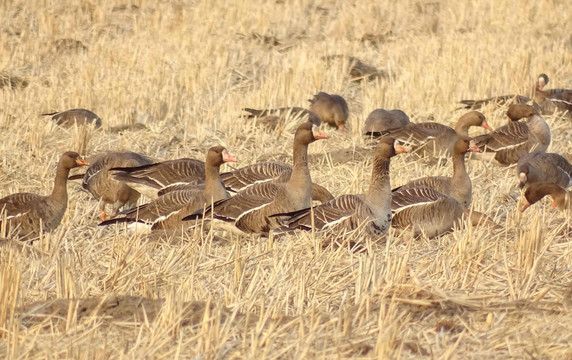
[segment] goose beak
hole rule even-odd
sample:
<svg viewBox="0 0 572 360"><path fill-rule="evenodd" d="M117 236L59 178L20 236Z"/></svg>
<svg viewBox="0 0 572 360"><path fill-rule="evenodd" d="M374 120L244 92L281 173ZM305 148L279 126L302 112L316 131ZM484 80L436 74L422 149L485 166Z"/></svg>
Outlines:
<svg viewBox="0 0 572 360"><path fill-rule="evenodd" d="M345 125L343 124L339 124L338 127L339 130L341 131L345 131Z"/></svg>
<svg viewBox="0 0 572 360"><path fill-rule="evenodd" d="M488 124L486 120L484 120L481 125L481 127L482 127L488 130L493 131L493 128Z"/></svg>
<svg viewBox="0 0 572 360"><path fill-rule="evenodd" d="M394 147L396 154L408 153L407 152L407 150L401 145L396 143L395 142Z"/></svg>
<svg viewBox="0 0 572 360"><path fill-rule="evenodd" d="M328 139L328 136L320 131L317 126L314 125L312 128L312 132L315 140L326 139Z"/></svg>
<svg viewBox="0 0 572 360"><path fill-rule="evenodd" d="M475 142L471 140L469 144L469 151L472 152L482 152L482 150L477 146Z"/></svg>
<svg viewBox="0 0 572 360"><path fill-rule="evenodd" d="M229 153L225 151L224 153L223 151L223 162L236 162L236 158L234 157Z"/></svg>
<svg viewBox="0 0 572 360"><path fill-rule="evenodd" d="M520 209L521 212L524 212L530 205L530 203L526 200L524 200L522 205Z"/></svg>
<svg viewBox="0 0 572 360"><path fill-rule="evenodd" d="M79 166L89 166L89 163L83 159L82 158L78 158L77 160L76 158L76 164Z"/></svg>
<svg viewBox="0 0 572 360"><path fill-rule="evenodd" d="M553 201L552 203L552 207L555 208L557 207L557 205L556 201Z"/></svg>

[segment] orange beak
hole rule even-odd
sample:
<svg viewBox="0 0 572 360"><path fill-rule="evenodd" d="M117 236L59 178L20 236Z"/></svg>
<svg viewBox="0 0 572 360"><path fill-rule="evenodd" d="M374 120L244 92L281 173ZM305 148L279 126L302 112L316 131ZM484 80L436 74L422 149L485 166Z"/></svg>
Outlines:
<svg viewBox="0 0 572 360"><path fill-rule="evenodd" d="M235 158L230 154L227 152L223 152L223 162L236 162L236 158Z"/></svg>
<svg viewBox="0 0 572 360"><path fill-rule="evenodd" d="M525 199L520 209L521 212L524 212L530 205L530 203L526 200Z"/></svg>
<svg viewBox="0 0 572 360"><path fill-rule="evenodd" d="M79 166L89 166L89 163L83 159L82 158L78 158L77 160L76 158L76 164Z"/></svg>
<svg viewBox="0 0 572 360"><path fill-rule="evenodd" d="M338 127L339 130L341 131L345 131L345 125L343 124L339 124Z"/></svg>
<svg viewBox="0 0 572 360"><path fill-rule="evenodd" d="M553 201L552 203L552 207L555 208L557 207L557 205L556 201Z"/></svg>
<svg viewBox="0 0 572 360"><path fill-rule="evenodd" d="M320 131L317 127L315 124L312 130L313 134L315 140L326 139L328 139L328 136Z"/></svg>
<svg viewBox="0 0 572 360"><path fill-rule="evenodd" d="M484 120L481 125L481 127L482 127L491 131L493 131L492 127L485 121L487 120Z"/></svg>
<svg viewBox="0 0 572 360"><path fill-rule="evenodd" d="M395 143L394 146L394 147L396 154L398 154L407 153L407 151L404 147L399 144Z"/></svg>

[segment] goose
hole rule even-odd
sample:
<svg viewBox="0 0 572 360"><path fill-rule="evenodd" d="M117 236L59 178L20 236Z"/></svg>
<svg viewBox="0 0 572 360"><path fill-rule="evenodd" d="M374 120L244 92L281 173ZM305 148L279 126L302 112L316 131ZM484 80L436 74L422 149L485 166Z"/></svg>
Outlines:
<svg viewBox="0 0 572 360"><path fill-rule="evenodd" d="M393 131L388 131L386 136L390 136L394 137L403 143L407 144L417 149L426 144L430 144L437 152L444 152L448 154L452 154L454 145L458 136L468 137L468 131L471 126L479 126L489 130L493 130L488 124L484 115L477 111L470 111L460 117L454 129L448 126L434 122L411 123L400 129Z"/></svg>
<svg viewBox="0 0 572 360"><path fill-rule="evenodd" d="M224 147L220 146L216 146L209 149L206 158L205 166L204 183L197 185L182 185L165 193L149 203L137 207L123 213L124 217L111 219L100 223L100 225L108 225L113 223L124 222L130 223L135 222L146 224L152 229L174 229L179 228L182 224L181 219L186 216L191 214L198 210L202 210L204 206L222 199L226 199L230 196L220 178L220 167L223 163L236 161L236 159L230 155Z"/></svg>
<svg viewBox="0 0 572 360"><path fill-rule="evenodd" d="M495 158L501 165L509 165L517 162L521 157L530 152L545 152L549 145L551 140L550 129L545 121L534 108L528 105L518 104L511 104L507 112L507 116L512 120L508 124L497 129L487 134L481 135L474 138L476 145L485 151L491 152L495 152ZM527 117L528 122L521 122L517 120Z"/></svg>
<svg viewBox="0 0 572 360"><path fill-rule="evenodd" d="M110 169L120 166L138 166L152 163L149 159L145 156L132 152L110 152L98 156L93 160L83 177L82 187L93 195L94 198L100 201L99 218L104 222L107 217L105 210L105 204L113 204L111 216L113 218L124 205L130 207L134 206L141 194L123 182L115 179Z"/></svg>
<svg viewBox="0 0 572 360"><path fill-rule="evenodd" d="M0 229L6 227L7 233L16 230L21 240L30 236L38 235L43 231L48 232L52 231L58 227L66 211L68 198L67 189L67 182L70 169L81 166L85 166L90 165L76 152L68 151L63 154L58 162L53 190L50 195L45 196L29 193L18 193L10 195L0 199ZM1 223L6 220L6 224Z"/></svg>
<svg viewBox="0 0 572 360"><path fill-rule="evenodd" d="M248 186L258 183L268 181L276 182L280 183L289 181L292 171L292 166L284 163L276 162L261 162L221 174L221 178L228 189L234 192L238 192ZM318 201L323 203L334 198L332 194L324 187L316 183L312 183L312 200Z"/></svg>
<svg viewBox="0 0 572 360"><path fill-rule="evenodd" d="M269 125L276 124L282 118L289 115L309 115L309 120L319 126L322 121L333 127L343 131L349 115L349 111L347 103L344 98L339 95L331 95L324 92L320 92L312 98L308 100L310 103L309 109L297 107L288 107L273 109L261 109L243 108L243 110L249 113L246 117L265 117L262 122Z"/></svg>
<svg viewBox="0 0 572 360"><path fill-rule="evenodd" d="M400 129L410 124L410 120L407 114L401 110L397 109L390 110L376 109L371 112L366 119L363 131L366 136L371 137L378 137L383 135L384 133Z"/></svg>
<svg viewBox="0 0 572 360"><path fill-rule="evenodd" d="M204 213L196 213L183 219L188 220L212 217L223 222L231 224L230 230L241 234L254 233L267 233L280 226L278 219L270 216L280 213L286 213L308 208L311 202L311 178L307 160L308 145L316 140L327 139L327 136L319 131L317 126L309 121L299 126L294 136L293 155L293 166L290 178L287 182L283 183L264 182L250 186L228 199L217 202Z"/></svg>
<svg viewBox="0 0 572 360"><path fill-rule="evenodd" d="M572 165L561 155L554 153L533 152L526 154L519 159L516 170L520 188L527 186L534 183L540 183L547 182L552 183L564 188L569 188L572 184Z"/></svg>
<svg viewBox="0 0 572 360"><path fill-rule="evenodd" d="M558 185L553 183L533 183L525 190L520 211L523 212L529 207L537 202L547 195L551 196L553 200L552 206L557 207L562 211L570 211L572 208L572 202L570 193Z"/></svg>
<svg viewBox="0 0 572 360"><path fill-rule="evenodd" d="M97 128L100 128L102 125L102 121L100 117L94 113L90 111L85 109L78 108L61 112L43 113L42 116L52 116L52 120L58 125L63 127L70 128L75 125L80 126L92 124Z"/></svg>
<svg viewBox="0 0 572 360"><path fill-rule="evenodd" d="M475 142L466 137L458 137L455 143L452 156L453 168L453 177L441 176L426 177L410 181L399 188L416 187L426 187L434 189L443 194L451 197L456 200L462 205L467 208L469 207L472 199L472 183L465 167L465 154L468 152L480 152L481 150L476 146ZM392 191L398 191L397 188Z"/></svg>
<svg viewBox="0 0 572 360"><path fill-rule="evenodd" d="M402 187L392 192L392 210L393 214L391 227L404 231L409 230L414 238L422 233L429 238L438 236L453 229L454 226L460 224L463 216L469 218L473 226L480 225L487 225L497 229L501 228L484 214L476 211L471 211L462 205L452 197L443 194L435 189L421 186L422 187Z"/></svg>
<svg viewBox="0 0 572 360"><path fill-rule="evenodd" d="M290 218L283 222L289 230L296 229L311 230L313 225L316 230L328 229L337 232L342 232L354 230L359 227L363 226L367 234L373 236L383 236L390 227L391 219L391 191L389 171L391 157L406 152L402 146L396 143L395 138L385 137L377 144L375 150L369 189L365 194L355 195L343 195L313 208L308 208L289 214Z"/></svg>
<svg viewBox="0 0 572 360"><path fill-rule="evenodd" d="M531 93L533 94L531 98L520 95L509 95L497 96L481 100L462 100L461 102L466 108L475 109L479 109L489 104L503 105L508 104L531 104L539 114L550 115L557 111L568 111L568 116L572 116L572 90L564 89L555 89L545 90L544 86L548 83L549 79L546 74L540 74Z"/></svg>
<svg viewBox="0 0 572 360"><path fill-rule="evenodd" d="M152 199L156 199L162 194L167 193L172 186L174 190L178 186L196 185L204 182L205 170L205 164L203 161L191 158L179 158L181 159L170 160L157 163L131 167L115 167L110 169L114 179L123 182L136 191Z"/></svg>

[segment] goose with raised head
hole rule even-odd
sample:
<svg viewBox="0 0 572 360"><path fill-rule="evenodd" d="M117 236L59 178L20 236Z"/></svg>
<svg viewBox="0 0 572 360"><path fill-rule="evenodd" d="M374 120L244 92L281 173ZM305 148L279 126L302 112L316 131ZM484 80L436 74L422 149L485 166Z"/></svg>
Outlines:
<svg viewBox="0 0 572 360"><path fill-rule="evenodd" d="M162 193L168 192L170 187L193 185L202 184L205 179L205 164L203 161L191 158L183 158L179 159L171 160L145 165L132 167L115 167L111 169L114 179L123 182L133 189L150 198L155 199Z"/></svg>
<svg viewBox="0 0 572 360"><path fill-rule="evenodd" d="M488 124L484 115L477 111L470 111L459 118L454 129L446 125L435 122L411 123L401 129L387 132L387 136L394 137L403 143L412 146L415 150L422 147L427 150L431 149L436 153L441 153L452 154L455 142L459 136L468 137L469 128L475 126L493 130Z"/></svg>
<svg viewBox="0 0 572 360"><path fill-rule="evenodd" d="M7 233L15 231L21 239L38 235L43 231L47 232L52 231L58 227L64 215L67 208L68 197L67 190L67 182L69 173L72 168L89 165L78 153L69 151L63 154L58 162L53 190L50 195L45 196L29 193L18 193L10 195L0 199L0 229L6 227ZM6 220L6 224L1 223Z"/></svg>
<svg viewBox="0 0 572 360"><path fill-rule="evenodd" d="M472 183L465 166L465 154L468 152L480 152L481 150L476 146L475 142L466 137L458 137L455 143L452 156L453 168L453 173L452 177L444 176L433 176L412 180L399 188L416 187L426 187L434 189L443 194L452 197L465 207L469 208L472 198Z"/></svg>
<svg viewBox="0 0 572 360"><path fill-rule="evenodd" d="M183 224L181 219L193 213L198 210L202 210L205 205L209 205L220 200L230 198L220 177L220 167L223 163L237 161L221 146L216 146L209 149L206 157L205 166L204 183L196 185L183 185L164 194L149 203L137 207L123 213L124 216L102 222L100 225L106 225L125 222L129 223L136 222L144 224L153 229L173 229L180 228Z"/></svg>
<svg viewBox="0 0 572 360"><path fill-rule="evenodd" d="M111 217L114 217L123 206L133 207L136 203L140 196L139 192L128 186L125 182L115 179L111 170L112 168L119 167L139 166L151 163L151 160L145 156L134 152L110 152L96 156L91 159L91 164L83 177L82 187L92 194L94 198L100 201L99 210L99 217L102 221L106 220L107 216L105 209L106 204L112 204L112 208Z"/></svg>
<svg viewBox="0 0 572 360"><path fill-rule="evenodd" d="M313 225L316 230L330 230L337 233L354 230L363 227L366 233L372 236L383 236L389 228L391 223L391 208L390 159L395 155L406 152L404 148L395 142L395 138L385 137L376 145L369 188L365 194L353 195L344 195L312 208L305 209L289 214L289 218L282 223L289 229L296 229L311 230Z"/></svg>
<svg viewBox="0 0 572 360"><path fill-rule="evenodd" d="M312 184L308 162L308 145L319 139L325 139L328 137L320 132L317 126L309 122L307 122L299 126L294 137L293 156L293 166L290 178L287 182L283 183L266 182L252 185L246 188L231 198L217 202L203 213L196 213L183 219L185 220L198 219L202 218L207 219L213 218L231 225L231 230L241 233L267 233L280 226L278 219L271 217L275 214L292 212L310 207Z"/></svg>
<svg viewBox="0 0 572 360"><path fill-rule="evenodd" d="M284 163L274 162L261 162L221 174L221 178L228 189L235 192L241 191L243 189L254 184L268 181L272 182L283 183L288 181L292 172L292 166ZM316 183L312 183L312 200L323 203L334 198L332 194L324 187Z"/></svg>
<svg viewBox="0 0 572 360"><path fill-rule="evenodd" d="M534 108L528 105L518 104L511 104L506 114L510 120L509 124L498 128L487 134L481 135L474 138L476 145L486 152L495 152L495 158L501 165L509 165L518 162L519 159L529 152L545 152L550 144L551 136L549 126ZM527 122L517 121L523 118L528 118Z"/></svg>

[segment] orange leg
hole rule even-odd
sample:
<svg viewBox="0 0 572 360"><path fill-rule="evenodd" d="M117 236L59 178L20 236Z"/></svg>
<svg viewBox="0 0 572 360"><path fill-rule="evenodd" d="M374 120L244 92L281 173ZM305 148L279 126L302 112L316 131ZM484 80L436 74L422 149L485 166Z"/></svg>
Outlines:
<svg viewBox="0 0 572 360"><path fill-rule="evenodd" d="M106 219L106 214L104 209L100 209L100 211L99 218L102 220L100 221L105 221Z"/></svg>

